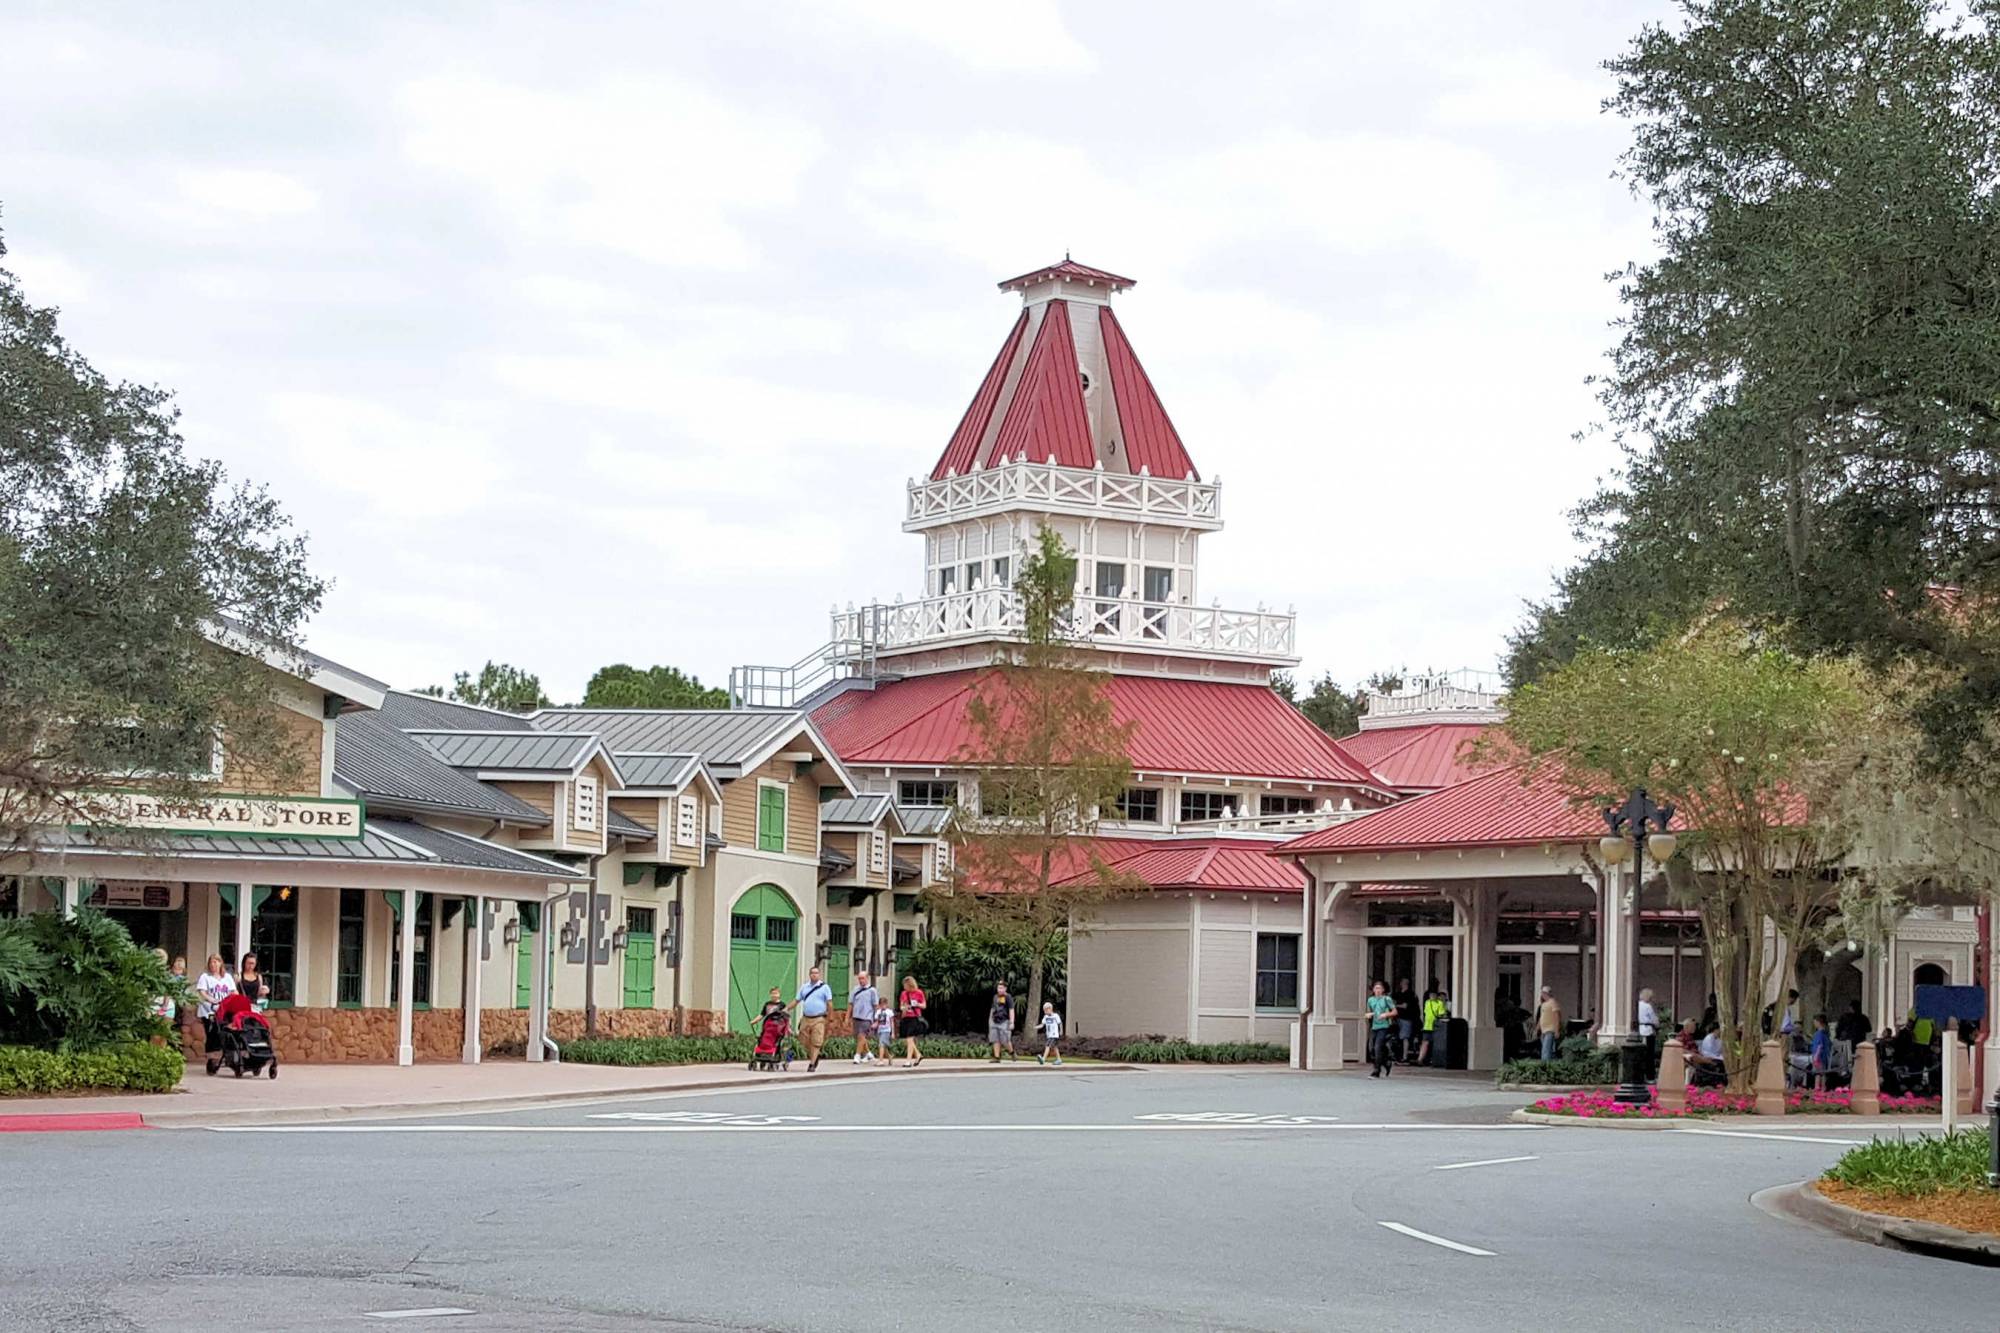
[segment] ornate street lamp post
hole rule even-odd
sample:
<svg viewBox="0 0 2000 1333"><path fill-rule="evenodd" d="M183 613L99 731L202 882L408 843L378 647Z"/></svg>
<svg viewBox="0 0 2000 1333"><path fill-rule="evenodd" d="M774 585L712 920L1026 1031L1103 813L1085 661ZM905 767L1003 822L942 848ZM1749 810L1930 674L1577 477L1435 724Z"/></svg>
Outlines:
<svg viewBox="0 0 2000 1333"><path fill-rule="evenodd" d="M1657 864L1663 864L1675 854L1677 838L1669 829L1674 813L1674 806L1656 804L1643 788L1635 789L1622 807L1607 807L1602 813L1610 832L1599 841L1600 851L1608 865L1619 866L1629 858L1632 863L1627 879L1627 895L1621 911L1625 914L1629 953L1624 967L1631 1028L1620 1048L1620 1083L1614 1099L1622 1104L1643 1105L1650 1099L1651 1047L1640 1034L1637 1011L1641 913L1640 902L1644 862L1649 853Z"/></svg>

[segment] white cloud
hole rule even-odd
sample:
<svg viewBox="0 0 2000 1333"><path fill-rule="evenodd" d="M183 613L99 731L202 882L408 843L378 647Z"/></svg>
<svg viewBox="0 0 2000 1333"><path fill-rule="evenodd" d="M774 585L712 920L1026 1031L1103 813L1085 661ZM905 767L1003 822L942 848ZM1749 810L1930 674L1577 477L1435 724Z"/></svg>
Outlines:
<svg viewBox="0 0 2000 1333"><path fill-rule="evenodd" d="M359 514L396 520L417 519L448 522L455 517L476 515L518 479L497 444L493 424L418 417L360 398L313 392L278 392L268 400L268 416L298 468L321 484L350 496L350 510Z"/></svg>
<svg viewBox="0 0 2000 1333"><path fill-rule="evenodd" d="M833 17L863 26L880 35L905 38L934 48L975 69L996 71L1071 74L1086 73L1098 67L1096 57L1070 31L1055 0L1012 0L1004 6L961 3L939 3L935 0L846 0L830 8Z"/></svg>
<svg viewBox="0 0 2000 1333"><path fill-rule="evenodd" d="M282 172L248 168L205 168L182 171L177 182L182 203L193 211L221 221L264 221L307 213L318 207L319 197L315 189Z"/></svg>
<svg viewBox="0 0 2000 1333"><path fill-rule="evenodd" d="M782 114L735 105L668 78L612 78L581 92L532 87L455 73L418 79L403 89L399 102L407 124L404 151L417 165L465 180L489 193L491 205L542 242L592 244L659 264L698 269L747 269L757 261L756 247L741 228L745 214L770 213L796 201L801 176L820 152L819 134L809 125Z"/></svg>

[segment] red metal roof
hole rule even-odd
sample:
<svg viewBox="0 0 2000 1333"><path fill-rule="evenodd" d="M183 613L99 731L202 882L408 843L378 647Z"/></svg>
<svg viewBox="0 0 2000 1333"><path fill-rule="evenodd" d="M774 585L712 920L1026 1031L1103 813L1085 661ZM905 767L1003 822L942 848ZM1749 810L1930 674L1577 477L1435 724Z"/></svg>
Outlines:
<svg viewBox="0 0 2000 1333"><path fill-rule="evenodd" d="M1429 791L1458 784L1498 766L1493 761L1477 762L1466 751L1487 729L1486 724L1434 723L1407 727L1382 728L1358 732L1341 740L1343 747L1401 792Z"/></svg>
<svg viewBox="0 0 2000 1333"><path fill-rule="evenodd" d="M1063 883L1089 875L1088 859L1092 854L1117 871L1137 877L1155 890L1199 890L1299 893L1303 891L1303 877L1294 865L1270 856L1271 842L1218 838L1153 840L1097 838L1082 844L1074 855L1078 870L1054 882Z"/></svg>
<svg viewBox="0 0 2000 1333"><path fill-rule="evenodd" d="M1096 464L1096 454L1083 401L1075 346L1066 301L1050 301L995 441L993 454L1006 459L1024 454L1031 462L1053 461L1061 466L1088 470Z"/></svg>
<svg viewBox="0 0 2000 1333"><path fill-rule="evenodd" d="M976 457L978 447L1016 353L1028 321L1028 313L1024 309L962 418L947 447L932 473L932 480L943 478L948 472L966 473Z"/></svg>
<svg viewBox="0 0 2000 1333"><path fill-rule="evenodd" d="M1199 475L1158 396L1108 305L1098 312L1103 341L1130 469L1136 473L1143 467L1153 476L1177 479Z"/></svg>
<svg viewBox="0 0 2000 1333"><path fill-rule="evenodd" d="M1134 280L1073 261L1066 256L1062 262L1037 269L1003 281L998 284L1000 290L1019 290L1025 287L1059 278L1109 286L1114 292L1128 289L1135 285Z"/></svg>
<svg viewBox="0 0 2000 1333"><path fill-rule="evenodd" d="M1601 815L1593 809L1573 807L1568 790L1546 769L1516 764L1352 820L1312 832L1282 845L1275 854L1428 850L1459 847L1484 847L1593 842L1605 831Z"/></svg>
<svg viewBox="0 0 2000 1333"><path fill-rule="evenodd" d="M1130 756L1135 771L1334 784L1387 793L1391 788L1266 686L1111 675L1110 692L1116 718L1134 725ZM977 760L967 752L973 738L965 711L978 671L961 671L918 677L840 694L814 712L813 721L844 764L953 766Z"/></svg>

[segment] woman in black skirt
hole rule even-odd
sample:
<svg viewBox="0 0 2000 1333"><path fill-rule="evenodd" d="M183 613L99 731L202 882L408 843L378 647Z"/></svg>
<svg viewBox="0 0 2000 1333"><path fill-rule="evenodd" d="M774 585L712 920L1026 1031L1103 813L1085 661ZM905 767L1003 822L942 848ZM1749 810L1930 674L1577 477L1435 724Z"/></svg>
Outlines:
<svg viewBox="0 0 2000 1333"><path fill-rule="evenodd" d="M923 1057L917 1045L917 1038L929 1031L924 1015L926 1004L925 994L913 976L904 976L898 998L899 1034L905 1043L905 1057L913 1068L920 1065Z"/></svg>

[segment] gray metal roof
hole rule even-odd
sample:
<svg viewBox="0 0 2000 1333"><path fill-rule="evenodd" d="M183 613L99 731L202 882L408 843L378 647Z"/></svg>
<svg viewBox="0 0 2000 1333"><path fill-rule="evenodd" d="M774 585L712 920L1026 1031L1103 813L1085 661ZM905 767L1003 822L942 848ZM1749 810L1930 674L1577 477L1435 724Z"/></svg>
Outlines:
<svg viewBox="0 0 2000 1333"><path fill-rule="evenodd" d="M742 766L772 741L799 729L807 721L803 713L790 711L701 709L643 710L560 709L537 712L530 719L537 728L553 732L589 730L598 734L613 753L695 753L725 776L737 776Z"/></svg>
<svg viewBox="0 0 2000 1333"><path fill-rule="evenodd" d="M886 815L891 804L891 798L884 793L854 797L845 797L821 802L820 819L823 826L861 826L872 827Z"/></svg>
<svg viewBox="0 0 2000 1333"><path fill-rule="evenodd" d="M569 773L577 768L599 744L598 737L588 731L552 732L499 732L408 729L409 733L454 768L471 771L545 772Z"/></svg>
<svg viewBox="0 0 2000 1333"><path fill-rule="evenodd" d="M515 797L445 764L432 750L394 727L385 712L344 714L335 724L334 778L342 787L375 805L472 814L540 827L548 824L551 817Z"/></svg>
<svg viewBox="0 0 2000 1333"><path fill-rule="evenodd" d="M855 859L831 847L822 847L819 857L819 864L822 870L830 874L838 874L853 870L856 864Z"/></svg>
<svg viewBox="0 0 2000 1333"><path fill-rule="evenodd" d="M384 862L416 867L456 867L530 876L544 880L582 881L588 877L557 863L459 834L403 820L369 818L359 838L236 837L178 834L124 844L73 831L63 836L68 845L103 850L128 850L141 855L166 854L217 859Z"/></svg>
<svg viewBox="0 0 2000 1333"><path fill-rule="evenodd" d="M533 731L526 716L393 689L385 697L378 714L399 728L410 729L498 731L502 730Z"/></svg>
<svg viewBox="0 0 2000 1333"><path fill-rule="evenodd" d="M395 838L414 844L431 854L441 863L530 876L543 879L586 880L587 875L553 861L448 830L407 821L389 820L369 820L368 830L387 832Z"/></svg>
<svg viewBox="0 0 2000 1333"><path fill-rule="evenodd" d="M652 754L628 752L614 752L614 760L624 779L624 790L677 790L691 780L700 762L700 756L691 753L671 754Z"/></svg>
<svg viewBox="0 0 2000 1333"><path fill-rule="evenodd" d="M609 813L608 824L609 832L616 835L644 840L650 840L656 836L655 831L641 822L622 814L615 809L607 808Z"/></svg>
<svg viewBox="0 0 2000 1333"><path fill-rule="evenodd" d="M950 807L921 806L898 806L898 814L908 834L927 836L942 834L948 825L951 812Z"/></svg>

